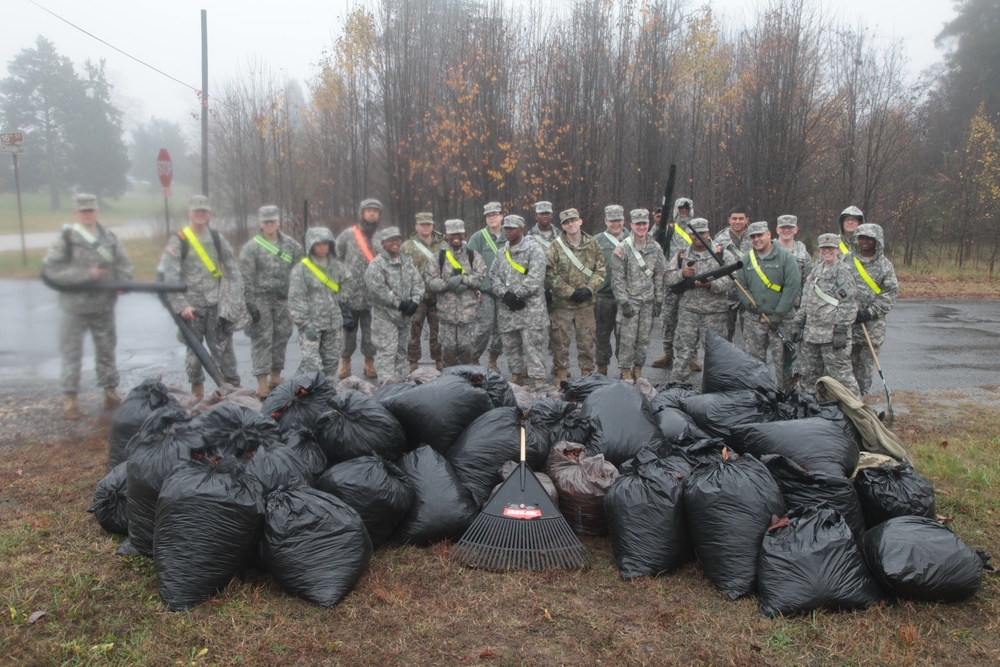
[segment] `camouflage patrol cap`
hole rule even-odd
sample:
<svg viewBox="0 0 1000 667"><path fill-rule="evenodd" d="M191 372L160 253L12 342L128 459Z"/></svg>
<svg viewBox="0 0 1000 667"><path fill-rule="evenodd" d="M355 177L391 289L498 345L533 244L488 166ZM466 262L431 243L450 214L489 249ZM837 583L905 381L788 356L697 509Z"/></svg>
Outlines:
<svg viewBox="0 0 1000 667"><path fill-rule="evenodd" d="M509 215L504 218L502 225L503 228L523 228L525 224L525 221L523 217L516 215Z"/></svg>
<svg viewBox="0 0 1000 667"><path fill-rule="evenodd" d="M189 210L194 211L212 211L208 197L204 195L194 195L190 198L189 205Z"/></svg>
<svg viewBox="0 0 1000 667"><path fill-rule="evenodd" d="M797 226L797 217L793 215L782 215L777 218L777 227L793 227Z"/></svg>
<svg viewBox="0 0 1000 667"><path fill-rule="evenodd" d="M74 195L74 206L76 211L84 211L97 210L98 208L97 200L96 196L91 194L81 193Z"/></svg>
<svg viewBox="0 0 1000 667"><path fill-rule="evenodd" d="M359 206L359 216L366 208L373 208L382 211L383 209L382 203L377 199L373 198L363 199Z"/></svg>
<svg viewBox="0 0 1000 667"><path fill-rule="evenodd" d="M460 234L465 234L465 224L463 220L459 219L445 220L445 235Z"/></svg>
<svg viewBox="0 0 1000 667"><path fill-rule="evenodd" d="M576 220L580 218L578 210L574 208L570 208L563 211L559 213L560 224L570 221Z"/></svg>
<svg viewBox="0 0 1000 667"><path fill-rule="evenodd" d="M280 220L280 212L278 206L272 205L264 205L259 208L258 215L258 222L263 222L267 221Z"/></svg>
<svg viewBox="0 0 1000 667"><path fill-rule="evenodd" d="M630 218L632 225L640 222L649 223L649 210L640 208L638 209L634 209L630 211Z"/></svg>
<svg viewBox="0 0 1000 667"><path fill-rule="evenodd" d="M545 201L540 201L535 203L535 210L536 214L547 213L553 213L553 206L551 202Z"/></svg>
<svg viewBox="0 0 1000 667"><path fill-rule="evenodd" d="M689 221L691 228L700 233L707 233L709 230L709 224L706 218L695 218Z"/></svg>
<svg viewBox="0 0 1000 667"><path fill-rule="evenodd" d="M819 235L817 244L819 248L839 248L840 242L840 238L839 234L829 233Z"/></svg>
<svg viewBox="0 0 1000 667"><path fill-rule="evenodd" d="M618 205L610 205L605 207L605 216L606 220L624 220L624 210L622 206Z"/></svg>
<svg viewBox="0 0 1000 667"><path fill-rule="evenodd" d="M416 224L434 224L433 216L432 212L418 212L415 217Z"/></svg>
<svg viewBox="0 0 1000 667"><path fill-rule="evenodd" d="M502 213L502 205L498 202L488 202L484 207L484 215L497 214Z"/></svg>
<svg viewBox="0 0 1000 667"><path fill-rule="evenodd" d="M752 223L748 226L746 231L747 235L751 237L757 235L763 234L769 231L768 224L766 221L757 221Z"/></svg>
<svg viewBox="0 0 1000 667"><path fill-rule="evenodd" d="M395 238L402 238L402 234L399 228L395 226L391 226L386 228L380 232L379 237L380 242L384 243L386 241Z"/></svg>

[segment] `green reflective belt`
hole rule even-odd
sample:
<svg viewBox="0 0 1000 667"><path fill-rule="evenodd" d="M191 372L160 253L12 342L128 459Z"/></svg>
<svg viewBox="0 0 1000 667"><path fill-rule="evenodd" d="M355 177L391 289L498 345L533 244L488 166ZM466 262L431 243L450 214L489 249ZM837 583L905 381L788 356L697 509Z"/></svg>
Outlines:
<svg viewBox="0 0 1000 667"><path fill-rule="evenodd" d="M73 228L86 242L92 246L95 251L99 254L107 261L112 264L114 263L114 258L111 252L108 248L99 245L98 239L94 236L82 225L78 223L74 223Z"/></svg>
<svg viewBox="0 0 1000 667"><path fill-rule="evenodd" d="M268 241L260 235L256 235L252 238L258 245L287 263L292 263L293 259L292 255L283 251L278 247Z"/></svg>
<svg viewBox="0 0 1000 667"><path fill-rule="evenodd" d="M338 284L326 276L326 274L314 263L307 257L306 257L301 260L303 264L307 266L318 279L335 293L339 293L340 289Z"/></svg>
<svg viewBox="0 0 1000 667"><path fill-rule="evenodd" d="M557 237L556 241L561 247L564 253L574 266L586 276L589 278L593 275L593 271L584 266L563 241L561 237Z"/></svg>
<svg viewBox="0 0 1000 667"><path fill-rule="evenodd" d="M652 278L654 272L652 268L648 267L647 264L635 246L631 235L624 243L630 246L633 254L637 261L640 268L648 278Z"/></svg>
<svg viewBox="0 0 1000 667"><path fill-rule="evenodd" d="M485 238L488 245L494 254L498 253L498 248L491 234L487 228L481 229L481 235Z"/></svg>
<svg viewBox="0 0 1000 667"><path fill-rule="evenodd" d="M835 298L827 294L822 290L814 282L814 291L816 295L828 304L835 307L839 307L839 301Z"/></svg>

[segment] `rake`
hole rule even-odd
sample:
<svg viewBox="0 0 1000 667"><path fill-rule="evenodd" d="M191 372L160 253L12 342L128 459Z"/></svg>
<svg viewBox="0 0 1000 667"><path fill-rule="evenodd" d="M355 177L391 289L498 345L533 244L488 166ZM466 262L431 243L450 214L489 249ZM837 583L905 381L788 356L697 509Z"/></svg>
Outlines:
<svg viewBox="0 0 1000 667"><path fill-rule="evenodd" d="M589 554L535 476L526 465L525 430L523 424L520 429L520 463L517 471L508 477L458 542L449 558L467 566L498 572L529 570L568 569L586 569L589 565Z"/></svg>

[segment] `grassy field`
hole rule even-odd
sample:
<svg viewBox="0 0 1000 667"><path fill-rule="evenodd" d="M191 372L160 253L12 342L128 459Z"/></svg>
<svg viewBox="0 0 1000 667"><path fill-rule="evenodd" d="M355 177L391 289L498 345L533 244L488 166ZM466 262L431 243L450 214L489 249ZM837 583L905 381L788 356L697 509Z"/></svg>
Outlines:
<svg viewBox="0 0 1000 667"><path fill-rule="evenodd" d="M188 612L169 613L158 598L154 568L149 558L114 556L118 540L106 534L84 510L103 471L107 453L102 424L95 424L88 438L33 442L0 455L0 611L0 663L23 665L292 665L296 664L443 665L995 665L1000 654L1000 586L997 575L986 575L983 588L971 601L947 605L901 602L852 613L817 612L804 617L773 620L760 618L753 598L730 602L707 581L695 563L672 575L621 582L606 539L586 539L595 561L590 571L497 575L465 570L448 561L449 543L428 548L394 547L379 549L357 588L336 609L322 609L284 595L268 577L255 574L234 581L221 595ZM1000 554L1000 438L1000 407L986 407L957 392L933 398L899 391L897 431L916 456L919 470L936 483L939 511L970 545Z"/></svg>
<svg viewBox="0 0 1000 667"><path fill-rule="evenodd" d="M164 201L158 188L147 192L130 192L119 198L104 200L101 205L100 218L103 224L113 225L135 220L162 220L164 215ZM68 222L72 222L73 201L71 195L63 193L60 200L60 209L56 211L51 210L48 194L34 193L23 193L22 198L25 233L56 231ZM0 196L0 235L20 233L16 194L3 192ZM181 190L175 189L171 198L171 220L184 219L189 195L188 189Z"/></svg>

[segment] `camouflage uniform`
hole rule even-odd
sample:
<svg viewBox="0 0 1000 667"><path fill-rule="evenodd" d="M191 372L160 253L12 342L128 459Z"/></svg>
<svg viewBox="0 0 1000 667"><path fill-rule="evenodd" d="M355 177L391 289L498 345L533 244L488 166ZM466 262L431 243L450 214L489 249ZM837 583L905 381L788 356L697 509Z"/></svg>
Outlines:
<svg viewBox="0 0 1000 667"><path fill-rule="evenodd" d="M893 265L884 254L883 230L878 224L867 223L858 227L852 239L852 254L847 262L847 266L855 276L857 291L857 305L859 313L865 311L872 317L864 323L876 353L884 342L886 331L886 316L894 305L898 295L898 283ZM861 322L853 325L851 356L853 371L862 395L867 394L871 386L874 359L865 338ZM876 242L874 256L868 259L861 255L857 241L859 236L874 238ZM860 273L858 262L880 291L877 295Z"/></svg>
<svg viewBox="0 0 1000 667"><path fill-rule="evenodd" d="M601 247L593 237L581 232L581 242L573 248L564 232L550 246L546 254L546 284L553 294L551 318L552 329L553 368L557 374L569 372L569 352L570 340L575 331L577 347L577 357L582 376L588 375L594 368L595 296L604 283L606 272L605 260ZM579 304L570 298L577 288L588 288L592 294ZM572 253L585 270L591 271L589 277L571 261L567 253Z"/></svg>
<svg viewBox="0 0 1000 667"><path fill-rule="evenodd" d="M350 358L356 349L358 332L361 332L361 352L367 358L374 357L376 350L372 340L372 299L364 280L357 279L346 300L347 305L354 315L357 325L355 329L344 334L344 347L341 357ZM359 277L365 275L369 262L358 243L355 230L361 230L360 223L341 232L336 239L336 253L339 260L352 276ZM380 249L375 234L370 239L362 233L361 234L373 256L377 255Z"/></svg>
<svg viewBox="0 0 1000 667"><path fill-rule="evenodd" d="M714 244L728 250L738 259L742 259L751 248L749 235L744 231L743 237L736 237L728 226L717 234L713 240ZM737 319L741 317L742 312L738 289L734 284L727 296L729 311L727 315L727 322L726 337L729 342L733 342Z"/></svg>
<svg viewBox="0 0 1000 667"><path fill-rule="evenodd" d="M813 267L813 261L802 241L795 241L791 252L794 256L800 272L800 289L793 307L793 314L784 321L780 332L788 338L794 329L794 325L789 322L799 310L801 304L802 292L807 278ZM791 386L793 375L791 367L785 370L783 365L783 374L781 380L781 386L787 389ZM783 215L778 218L780 226Z"/></svg>
<svg viewBox="0 0 1000 667"><path fill-rule="evenodd" d="M857 311L856 290L854 279L848 266L840 260L829 266L819 261L808 276L804 289L800 308L795 317L795 328L802 332L796 367L800 380L799 386L806 391L814 391L815 382L820 376L827 375L834 378L855 394L859 395L858 387L852 372L848 337ZM835 327L842 327L847 344L840 349L833 346ZM830 303L816 292L816 286L837 305Z"/></svg>
<svg viewBox="0 0 1000 667"><path fill-rule="evenodd" d="M478 310L475 345L472 352L473 359L478 359L488 350L491 356L498 357L502 352L503 348L497 320L499 305L497 297L492 288L492 281L489 272L499 249L506 242L502 233L494 237L486 227L472 235L467 246L480 254L484 262L486 271L481 287L481 299Z"/></svg>
<svg viewBox="0 0 1000 667"><path fill-rule="evenodd" d="M844 221L846 217L851 216L859 218L859 227L866 222L864 214L857 206L850 206L843 210L839 217L840 241L839 247L840 253L840 259L847 262L853 246L853 237L857 234L857 230L852 234L848 234L844 228Z"/></svg>
<svg viewBox="0 0 1000 667"><path fill-rule="evenodd" d="M113 291L59 293L59 303L63 313L60 334L60 348L62 357L61 386L64 392L76 394L79 388L84 340L87 330L91 332L95 350L95 365L98 386L112 390L119 385L119 375L116 365L116 333L115 310L118 295ZM56 283L72 285L92 281L91 268L102 268L108 270L104 281L127 281L132 279L132 265L124 247L112 232L98 223L93 233L94 243L89 242L80 232L87 229L81 225L67 226L59 237L50 247L44 259L43 270L46 276Z"/></svg>
<svg viewBox="0 0 1000 667"><path fill-rule="evenodd" d="M407 300L419 303L425 290L425 283L409 255L400 252L398 257L393 260L383 248L368 266L363 276L373 303L372 314L372 336L375 348L375 363L378 384L383 384L392 373L406 374L407 346L412 316L404 315L399 309L400 303Z"/></svg>
<svg viewBox="0 0 1000 667"><path fill-rule="evenodd" d="M666 260L658 244L648 236L643 246L637 248L634 244L634 235L630 237L613 252L611 261L612 287L618 307L616 327L620 341L619 366L624 370L644 366L649 344L656 305L662 303ZM626 317L622 309L626 303L630 304L635 314L631 317ZM640 266L636 253L642 258L646 268Z"/></svg>
<svg viewBox="0 0 1000 667"><path fill-rule="evenodd" d="M687 223L694 217L694 210L693 201L687 198L679 198L674 202L669 231L670 237L667 247L662 248L665 258L675 258L679 253L686 252L691 244ZM662 329L663 355L672 357L675 346L674 338L679 316L679 296L668 290L664 290L664 300L661 314L662 320ZM679 212L680 207L686 204L691 212L686 216L682 216Z"/></svg>
<svg viewBox="0 0 1000 667"><path fill-rule="evenodd" d="M293 267L303 256L303 248L295 239L279 231L277 241L272 245L260 233L246 243L240 252L240 263L244 286L244 296L246 303L256 307L260 315L259 320L248 327L247 332L251 339L251 352L253 376L261 376L271 372L277 376L284 367L287 344L292 332L292 323L288 305L289 277Z"/></svg>
<svg viewBox="0 0 1000 667"><path fill-rule="evenodd" d="M442 362L445 367L472 363L474 358L473 350L479 306L479 289L486 274L486 267L482 257L474 251L469 251L468 244L464 243L459 251L453 251L450 247L440 249L436 258L427 262L424 271L424 280L430 290L436 294L440 326L439 334L442 353ZM447 281L455 275L461 275L461 291L449 290ZM461 269L454 267L451 260L460 264Z"/></svg>
<svg viewBox="0 0 1000 667"><path fill-rule="evenodd" d="M546 377L545 356L548 321L544 295L546 264L545 252L533 235L526 234L517 246L511 248L509 242L505 242L490 270L494 292L500 300L508 290L525 301L525 308L513 312L502 300L498 305L498 323L511 374L522 379L527 377L542 382ZM524 272L515 269L511 261L524 268Z"/></svg>
<svg viewBox="0 0 1000 667"><path fill-rule="evenodd" d="M339 357L343 348L343 320L341 304L346 302L355 282L351 273L336 257L333 251L334 238L332 232L324 227L309 228L306 233L306 244L309 248L309 259L338 289L324 283L301 258L295 265L290 274L288 297L288 309L298 331L301 360L297 373L312 373L319 370L331 378L335 377ZM313 254L314 246L327 241L331 246L330 253L322 260Z"/></svg>
<svg viewBox="0 0 1000 667"><path fill-rule="evenodd" d="M593 237L601 247L605 262L606 269L604 282L598 291L595 306L596 337L595 346L595 361L598 367L606 367L610 362L612 351L610 340L612 333L616 331L617 306L611 284L612 274L610 267L612 253L629 235L629 231L624 229L618 238L613 237L608 231L601 232ZM617 358L619 352L620 338L616 332L614 353Z"/></svg>
<svg viewBox="0 0 1000 667"><path fill-rule="evenodd" d="M429 330L429 349L431 358L439 367L442 360L442 347L439 341L439 311L434 305L435 294L428 287L419 303L418 311L412 316L410 335L407 351L407 357L411 368L417 364L422 356L421 337L425 321ZM400 251L409 255L421 276L430 258L435 257L438 251L445 246L444 234L434 229L430 244L424 243L416 233L402 244Z"/></svg>

